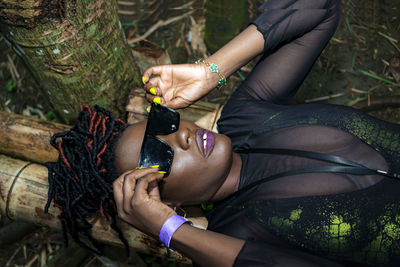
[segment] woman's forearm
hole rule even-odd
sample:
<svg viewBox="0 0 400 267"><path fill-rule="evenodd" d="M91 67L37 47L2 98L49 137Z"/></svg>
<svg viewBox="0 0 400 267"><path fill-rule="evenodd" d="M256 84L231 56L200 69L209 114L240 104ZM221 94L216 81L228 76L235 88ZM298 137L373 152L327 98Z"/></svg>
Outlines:
<svg viewBox="0 0 400 267"><path fill-rule="evenodd" d="M213 63L217 65L221 73L226 77L227 77L244 65L246 64L252 59L263 52L264 44L264 38L262 34L258 31L255 25L250 25L243 31L207 59L208 63ZM218 82L219 76L214 73L209 75L214 82Z"/></svg>
<svg viewBox="0 0 400 267"><path fill-rule="evenodd" d="M171 247L192 259L193 261L202 266L232 266L239 252L246 241L235 238L214 232L200 229L184 224L175 233L171 241Z"/></svg>
<svg viewBox="0 0 400 267"><path fill-rule="evenodd" d="M188 257L201 266L232 266L235 262L242 249L245 255L249 250L252 255L256 255L253 260L245 256L236 263L240 266L264 266L270 264L276 266L291 266L306 267L329 266L335 267L342 266L322 258L302 252L278 247L274 247L265 243L255 242L251 242L243 248L246 241L215 232L199 229L184 223L173 235L170 246Z"/></svg>

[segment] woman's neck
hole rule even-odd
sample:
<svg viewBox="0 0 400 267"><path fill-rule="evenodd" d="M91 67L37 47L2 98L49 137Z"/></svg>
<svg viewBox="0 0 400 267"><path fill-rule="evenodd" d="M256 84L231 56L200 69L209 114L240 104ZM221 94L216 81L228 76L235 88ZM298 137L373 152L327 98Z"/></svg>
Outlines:
<svg viewBox="0 0 400 267"><path fill-rule="evenodd" d="M226 178L224 182L214 195L210 200L210 202L216 202L224 199L232 194L238 190L239 183L242 164L242 161L240 155L234 152L232 154L232 163L230 171Z"/></svg>

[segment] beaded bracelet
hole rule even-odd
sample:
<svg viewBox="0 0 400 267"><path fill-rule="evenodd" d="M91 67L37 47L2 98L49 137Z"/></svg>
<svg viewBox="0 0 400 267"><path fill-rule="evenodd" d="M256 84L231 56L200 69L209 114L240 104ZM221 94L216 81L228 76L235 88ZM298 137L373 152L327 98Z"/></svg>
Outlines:
<svg viewBox="0 0 400 267"><path fill-rule="evenodd" d="M210 63L203 59L200 59L195 62L197 64L201 62L208 66L212 73L217 73L220 79L216 88L218 89L222 87L222 86L226 84L226 79L224 75L219 71L218 67L219 66L213 63Z"/></svg>

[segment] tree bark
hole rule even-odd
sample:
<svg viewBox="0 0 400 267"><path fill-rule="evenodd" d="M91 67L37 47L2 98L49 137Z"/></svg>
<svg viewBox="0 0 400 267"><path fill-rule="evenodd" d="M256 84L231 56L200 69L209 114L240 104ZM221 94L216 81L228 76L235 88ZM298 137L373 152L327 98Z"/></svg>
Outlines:
<svg viewBox="0 0 400 267"><path fill-rule="evenodd" d="M138 72L133 62L131 53L126 44L117 13L116 0L55 0L32 0L28 1L0 0L0 28L3 35L15 52L22 57L36 78L43 93L54 107L57 114L64 122L69 123L75 119L81 105L85 103L98 104L110 110L118 117L125 117L124 109L129 92L132 88L139 87L140 81Z"/></svg>

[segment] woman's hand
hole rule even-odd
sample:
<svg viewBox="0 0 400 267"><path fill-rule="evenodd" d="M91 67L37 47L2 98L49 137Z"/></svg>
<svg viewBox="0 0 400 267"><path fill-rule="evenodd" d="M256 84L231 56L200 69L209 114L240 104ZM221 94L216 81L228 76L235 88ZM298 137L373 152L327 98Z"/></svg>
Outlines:
<svg viewBox="0 0 400 267"><path fill-rule="evenodd" d="M159 168L148 168L144 169L137 169L126 172L113 182L114 197L117 207L119 217L137 228L143 232L154 236L158 236L162 226L168 218L176 214L175 211L168 206L161 202L159 190L157 182L161 180L164 175L157 172Z"/></svg>
<svg viewBox="0 0 400 267"><path fill-rule="evenodd" d="M216 74L212 75L205 64L179 64L175 65L163 65L150 67L143 73L146 92L146 97L149 102L153 102L154 98L158 97L162 105L175 109L184 108L194 103L203 97L213 89L217 85L219 78Z"/></svg>

